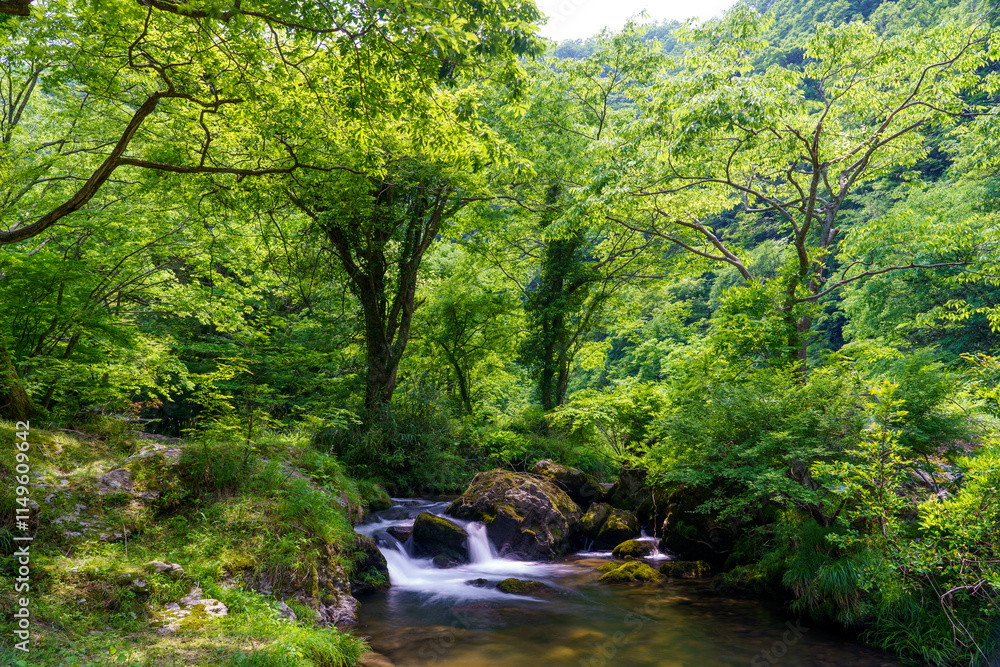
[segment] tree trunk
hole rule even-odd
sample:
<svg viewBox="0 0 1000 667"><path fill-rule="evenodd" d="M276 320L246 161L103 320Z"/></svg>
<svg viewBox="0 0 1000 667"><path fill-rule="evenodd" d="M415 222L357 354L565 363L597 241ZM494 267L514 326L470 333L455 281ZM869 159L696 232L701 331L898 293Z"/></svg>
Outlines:
<svg viewBox="0 0 1000 667"><path fill-rule="evenodd" d="M8 351L5 346L0 345L0 417L13 421L23 421L31 418L36 414L36 410L30 397L24 389L23 385Z"/></svg>

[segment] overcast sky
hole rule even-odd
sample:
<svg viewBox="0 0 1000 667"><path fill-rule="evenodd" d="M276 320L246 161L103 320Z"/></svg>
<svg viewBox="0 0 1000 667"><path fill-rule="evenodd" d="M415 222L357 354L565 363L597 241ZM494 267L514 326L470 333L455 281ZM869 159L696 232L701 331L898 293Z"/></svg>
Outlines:
<svg viewBox="0 0 1000 667"><path fill-rule="evenodd" d="M722 11L734 4L736 0L699 0L695 2L688 0L535 0L541 11L549 17L549 21L541 30L541 35L557 40L587 38L607 26L618 31L629 17L645 9L651 20L672 19L682 20L693 17L705 19L721 15Z"/></svg>

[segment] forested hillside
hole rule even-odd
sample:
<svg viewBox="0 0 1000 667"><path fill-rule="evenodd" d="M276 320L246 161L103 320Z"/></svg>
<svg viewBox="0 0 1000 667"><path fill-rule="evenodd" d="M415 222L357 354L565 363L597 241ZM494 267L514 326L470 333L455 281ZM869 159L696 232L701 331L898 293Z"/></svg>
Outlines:
<svg viewBox="0 0 1000 667"><path fill-rule="evenodd" d="M1000 349L1000 145L997 7L977 0L743 0L715 22L638 25L557 46L535 36L540 13L529 0L384 3L34 0L28 16L0 15L0 409L5 513L3 578L13 591L16 489L15 424L48 430L44 464L71 477L73 493L96 494L98 476L138 455L134 432L192 443L177 484L127 530L180 540L169 522L231 521L220 503L245 503L264 522L306 514L301 544L271 532L241 566L236 539L200 581L247 571L314 573L323 547L357 579L367 558L346 527L354 509L309 515L310 502L379 508L386 497L459 494L481 470L527 471L547 458L610 482L638 469L653 504L643 522L673 552L711 563L717 589L772 597L809 622L847 630L913 664L993 666L1000 655ZM301 646L329 640L333 657L280 663L276 648L234 664L353 664L361 650L352 642L243 625L239 631ZM100 622L51 604L42 612L52 646L68 646ZM55 528L37 557L50 570L38 595L71 595L56 584L70 545ZM75 546L82 569L128 557L126 542ZM65 437L92 438L94 460ZM215 552L204 534L191 559Z"/></svg>

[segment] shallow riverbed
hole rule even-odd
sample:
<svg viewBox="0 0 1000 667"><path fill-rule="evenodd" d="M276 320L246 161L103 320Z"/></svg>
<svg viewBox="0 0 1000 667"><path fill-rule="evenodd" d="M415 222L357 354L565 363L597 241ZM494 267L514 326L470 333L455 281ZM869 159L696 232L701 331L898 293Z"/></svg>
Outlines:
<svg viewBox="0 0 1000 667"><path fill-rule="evenodd" d="M405 547L384 532L390 526L408 526L419 512L442 513L445 503L400 500L392 509L374 515L374 521L358 529L377 538L390 566L391 590L362 597L357 634L368 637L373 648L401 667L421 666L458 667L488 666L507 667L584 667L610 665L626 667L696 667L781 665L811 667L843 666L872 667L895 665L889 658L850 639L803 624L761 600L733 598L715 593L705 581L679 580L655 584L599 585L597 567L608 560L595 554L578 554L553 563L530 563L497 558L480 525L467 524L474 563L449 569L435 569L429 560L412 559ZM510 576L549 583L551 590L534 596L513 596L466 582L484 578L492 584Z"/></svg>

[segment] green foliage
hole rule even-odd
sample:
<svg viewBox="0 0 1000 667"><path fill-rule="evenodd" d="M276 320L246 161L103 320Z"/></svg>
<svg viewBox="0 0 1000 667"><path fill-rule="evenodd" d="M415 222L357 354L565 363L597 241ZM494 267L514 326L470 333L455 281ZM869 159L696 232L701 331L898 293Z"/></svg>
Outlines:
<svg viewBox="0 0 1000 667"><path fill-rule="evenodd" d="M780 506L819 507L823 493L808 483L811 462L832 460L857 437L863 416L858 378L852 376L850 365L846 360L811 372L803 383L801 374L795 368L748 368L742 364L731 369L724 361L694 355L683 362L686 373L675 382L673 394L659 424L660 441L646 457L652 471L665 484L683 484L706 489L711 497L700 509L724 516L752 517L774 502Z"/></svg>
<svg viewBox="0 0 1000 667"><path fill-rule="evenodd" d="M551 424L571 430L575 436L585 441L596 442L619 466L642 456L654 442L653 425L661 416L667 402L667 396L657 384L648 383L621 383L606 391L583 390L575 394L569 403L559 407L548 416Z"/></svg>

